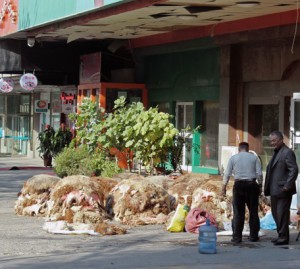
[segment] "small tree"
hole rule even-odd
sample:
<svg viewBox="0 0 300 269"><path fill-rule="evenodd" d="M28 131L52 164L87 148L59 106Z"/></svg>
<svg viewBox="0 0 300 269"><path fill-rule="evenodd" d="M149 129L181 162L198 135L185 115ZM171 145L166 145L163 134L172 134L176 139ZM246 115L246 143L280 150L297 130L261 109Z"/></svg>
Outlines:
<svg viewBox="0 0 300 269"><path fill-rule="evenodd" d="M114 112L108 115L104 123L106 131L102 133L98 140L100 144L107 148L114 147L120 151L125 153L128 161L130 162L130 157L129 153L133 152L135 157L144 165L149 165L152 172L153 167L161 162L166 161L168 157L168 150L173 143L173 138L177 135L178 131L170 121L172 116L166 113L160 112L159 113L158 108L149 108L147 111L144 107L143 104L139 102L126 105L125 97L121 97L115 101Z"/></svg>
<svg viewBox="0 0 300 269"><path fill-rule="evenodd" d="M155 165L167 160L170 147L173 145L173 139L179 132L170 121L172 116L166 113L159 112L157 108L150 108L146 110L141 102L126 104L125 97L121 97L115 101L114 112L105 115L103 109L97 111L97 105L89 100L84 100L80 108L80 114L73 114L70 118L76 122L77 138L77 143L86 144L92 153L97 148L101 148L108 152L114 148L124 155L128 163L129 170L132 154L139 160L141 164L150 166L151 172Z"/></svg>
<svg viewBox="0 0 300 269"><path fill-rule="evenodd" d="M80 114L73 113L69 115L69 119L75 123L76 127L76 143L78 146L83 144L87 146L89 152L93 152L100 147L98 140L98 135L101 134L103 128L102 124L102 120L104 113L104 109L102 108L98 109L98 105L94 102L93 102L88 98L84 98L80 107Z"/></svg>

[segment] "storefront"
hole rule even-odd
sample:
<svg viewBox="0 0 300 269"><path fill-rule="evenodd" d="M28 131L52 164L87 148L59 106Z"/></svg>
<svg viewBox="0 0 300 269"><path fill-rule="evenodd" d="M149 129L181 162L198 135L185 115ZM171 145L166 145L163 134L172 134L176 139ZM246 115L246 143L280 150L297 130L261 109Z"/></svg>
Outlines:
<svg viewBox="0 0 300 269"><path fill-rule="evenodd" d="M32 123L31 103L32 94L10 94L8 95L0 94L0 155L19 155L26 156L31 149L32 152L32 147L31 143L32 139L31 131Z"/></svg>
<svg viewBox="0 0 300 269"><path fill-rule="evenodd" d="M18 85L11 93L0 93L0 156L26 156L37 157L36 146L37 148L37 136L40 131L44 130L45 126L49 124L56 130L58 130L61 122L65 122L68 128L72 129L72 124L67 117L69 113L75 112L77 91L75 86L62 86L62 87L47 85L41 85L30 92L24 92Z"/></svg>

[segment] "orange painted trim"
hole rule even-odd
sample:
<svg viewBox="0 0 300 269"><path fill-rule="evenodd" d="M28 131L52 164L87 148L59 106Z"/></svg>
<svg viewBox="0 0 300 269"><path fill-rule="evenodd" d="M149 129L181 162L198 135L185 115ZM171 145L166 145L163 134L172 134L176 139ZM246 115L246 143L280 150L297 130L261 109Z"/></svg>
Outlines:
<svg viewBox="0 0 300 269"><path fill-rule="evenodd" d="M106 95L107 91L106 88L102 87L104 88L101 87L99 101L100 108L101 107L105 109L106 105Z"/></svg>
<svg viewBox="0 0 300 269"><path fill-rule="evenodd" d="M78 102L78 105L80 105L84 97L86 96L85 91L90 91L91 93L91 100L95 101L96 99L94 95L93 97L93 89L99 89L99 106L105 108L106 106L106 93L108 88L117 90L120 89L142 90L142 102L147 109L148 107L148 92L146 87L145 84L131 83L117 83L101 82L103 83L98 83L82 84L78 86L78 94L77 98Z"/></svg>
<svg viewBox="0 0 300 269"><path fill-rule="evenodd" d="M137 48L157 45L195 39L199 38L210 37L221 35L234 33L246 31L257 30L266 28L270 28L276 26L280 26L292 24L296 24L297 10L290 11L256 17L254 18L243 19L229 22L219 23L214 24L207 26L192 27L187 29L175 31L163 34L154 35L146 37L134 39L131 40L131 48Z"/></svg>

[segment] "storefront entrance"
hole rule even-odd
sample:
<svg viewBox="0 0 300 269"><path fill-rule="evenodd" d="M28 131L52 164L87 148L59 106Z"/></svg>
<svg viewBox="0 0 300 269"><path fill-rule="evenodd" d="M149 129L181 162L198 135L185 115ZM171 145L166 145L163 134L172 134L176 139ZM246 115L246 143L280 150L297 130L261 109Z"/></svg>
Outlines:
<svg viewBox="0 0 300 269"><path fill-rule="evenodd" d="M28 152L30 139L30 124L31 120L30 111L30 95L23 94L25 95L0 95L0 156L26 156Z"/></svg>
<svg viewBox="0 0 300 269"><path fill-rule="evenodd" d="M183 170L190 171L191 171L192 167L192 145L193 135L192 131L193 121L193 102L177 102L176 105L176 127L182 134L185 138L185 143L183 147L182 161L181 165ZM182 132L182 130L186 129L188 127L191 129L186 131Z"/></svg>
<svg viewBox="0 0 300 269"><path fill-rule="evenodd" d="M248 118L248 140L250 145L250 149L255 151L261 159L263 170L265 170L267 165L271 158L273 154L273 149L270 145L269 138L270 133L275 130L279 130L279 104L268 104L262 105L249 105Z"/></svg>

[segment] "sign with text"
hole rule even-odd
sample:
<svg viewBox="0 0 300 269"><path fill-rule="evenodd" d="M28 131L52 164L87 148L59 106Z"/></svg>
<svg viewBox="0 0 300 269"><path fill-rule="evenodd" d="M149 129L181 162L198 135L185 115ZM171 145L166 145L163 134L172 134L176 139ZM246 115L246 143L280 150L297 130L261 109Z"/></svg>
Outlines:
<svg viewBox="0 0 300 269"><path fill-rule="evenodd" d="M48 101L46 100L37 100L35 101L34 112L37 113L46 113L48 110Z"/></svg>
<svg viewBox="0 0 300 269"><path fill-rule="evenodd" d="M22 76L20 79L20 86L25 90L30 91L37 87L38 82L36 77L35 75L30 73L27 73L23 75Z"/></svg>
<svg viewBox="0 0 300 269"><path fill-rule="evenodd" d="M61 102L62 113L67 114L69 114L75 112L75 108L77 103L77 99L76 90L69 90L65 91L62 91L60 96Z"/></svg>

